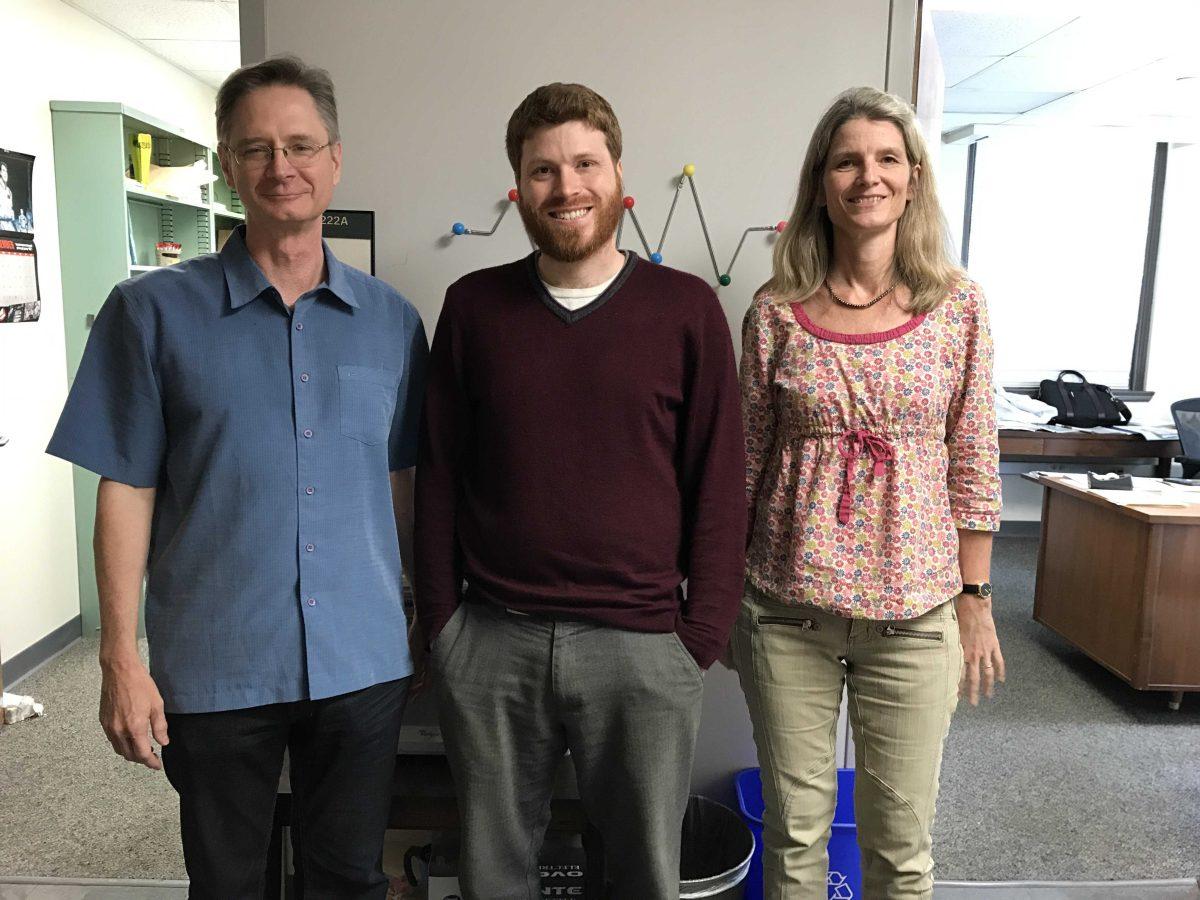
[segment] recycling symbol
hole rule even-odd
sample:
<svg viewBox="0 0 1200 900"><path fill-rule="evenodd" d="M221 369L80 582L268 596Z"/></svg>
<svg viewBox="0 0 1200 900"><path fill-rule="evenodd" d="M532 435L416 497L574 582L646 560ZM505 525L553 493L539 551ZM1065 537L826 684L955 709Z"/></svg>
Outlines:
<svg viewBox="0 0 1200 900"><path fill-rule="evenodd" d="M854 900L854 896L851 885L844 874L836 871L829 871L827 883L829 889L828 900Z"/></svg>

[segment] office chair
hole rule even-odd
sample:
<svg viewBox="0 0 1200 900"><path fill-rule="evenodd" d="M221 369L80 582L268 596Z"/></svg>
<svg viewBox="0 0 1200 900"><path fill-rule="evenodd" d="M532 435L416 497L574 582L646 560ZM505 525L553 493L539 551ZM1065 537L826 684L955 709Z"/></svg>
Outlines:
<svg viewBox="0 0 1200 900"><path fill-rule="evenodd" d="M1183 455L1175 458L1182 464L1184 478L1195 478L1200 472L1200 397L1176 401L1171 406L1171 411L1178 433Z"/></svg>

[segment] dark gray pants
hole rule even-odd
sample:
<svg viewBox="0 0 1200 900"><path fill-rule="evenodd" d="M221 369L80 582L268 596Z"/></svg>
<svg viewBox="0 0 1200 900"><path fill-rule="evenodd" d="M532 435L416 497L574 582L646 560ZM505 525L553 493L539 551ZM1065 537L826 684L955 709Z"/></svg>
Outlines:
<svg viewBox="0 0 1200 900"><path fill-rule="evenodd" d="M679 897L680 829L688 792L703 689L703 674L676 635L632 632L585 622L548 620L520 615L483 603L464 603L436 639L431 654L444 740L455 781L463 827L460 883L466 900L541 900L537 860L550 814L549 804L556 770L565 750L572 753L584 809L601 834L613 896L627 900L674 900Z"/></svg>

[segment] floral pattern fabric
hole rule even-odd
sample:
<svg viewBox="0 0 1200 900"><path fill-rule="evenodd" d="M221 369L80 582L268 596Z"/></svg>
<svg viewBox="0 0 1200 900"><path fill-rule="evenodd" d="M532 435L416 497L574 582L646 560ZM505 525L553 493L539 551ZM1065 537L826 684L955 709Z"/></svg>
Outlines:
<svg viewBox="0 0 1200 900"><path fill-rule="evenodd" d="M964 278L950 288L943 304L891 331L856 335L828 331L812 323L801 304L785 304L764 293L756 297L744 319L741 374L747 455L747 495L750 517L747 580L778 603L811 605L850 618L905 619L924 614L961 591L957 529L995 531L1000 525L1000 487L992 373L993 351L985 301L978 285Z"/></svg>

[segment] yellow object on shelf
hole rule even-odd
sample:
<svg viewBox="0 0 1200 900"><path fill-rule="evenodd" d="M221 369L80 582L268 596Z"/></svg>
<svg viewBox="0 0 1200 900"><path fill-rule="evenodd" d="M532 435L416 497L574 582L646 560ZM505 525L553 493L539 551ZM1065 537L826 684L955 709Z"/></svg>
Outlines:
<svg viewBox="0 0 1200 900"><path fill-rule="evenodd" d="M134 178L145 185L149 172L152 144L151 134L145 133L137 133L132 136L132 157Z"/></svg>

